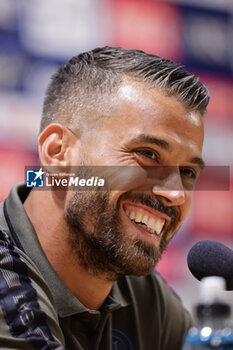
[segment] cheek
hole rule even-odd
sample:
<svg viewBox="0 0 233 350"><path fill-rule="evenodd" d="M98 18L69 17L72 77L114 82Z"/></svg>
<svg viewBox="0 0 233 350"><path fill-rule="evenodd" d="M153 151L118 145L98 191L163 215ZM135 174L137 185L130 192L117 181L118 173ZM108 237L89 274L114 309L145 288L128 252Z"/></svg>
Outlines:
<svg viewBox="0 0 233 350"><path fill-rule="evenodd" d="M109 206L113 209L116 209L118 205L119 204L120 204L120 210L122 209L121 206L121 201L119 202L119 198L126 192L124 191L110 191L109 194L109 204L108 202Z"/></svg>
<svg viewBox="0 0 233 350"><path fill-rule="evenodd" d="M148 178L147 172L142 168L138 166L107 166L103 167L100 167L100 173L96 174L99 178L103 178L105 181L105 189L109 192L111 201L117 201L120 196L125 193L128 192L143 190L150 191L153 187L154 181Z"/></svg>

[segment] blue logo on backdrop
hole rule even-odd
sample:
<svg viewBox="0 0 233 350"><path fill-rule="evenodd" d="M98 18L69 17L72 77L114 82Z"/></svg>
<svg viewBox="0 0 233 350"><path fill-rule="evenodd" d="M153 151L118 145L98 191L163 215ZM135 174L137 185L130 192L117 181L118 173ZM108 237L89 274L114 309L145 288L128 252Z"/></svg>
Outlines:
<svg viewBox="0 0 233 350"><path fill-rule="evenodd" d="M112 340L113 350L134 350L131 342L127 335L121 331L116 329L113 329L112 332Z"/></svg>
<svg viewBox="0 0 233 350"><path fill-rule="evenodd" d="M44 187L44 171L41 169L37 170L26 170L26 187Z"/></svg>

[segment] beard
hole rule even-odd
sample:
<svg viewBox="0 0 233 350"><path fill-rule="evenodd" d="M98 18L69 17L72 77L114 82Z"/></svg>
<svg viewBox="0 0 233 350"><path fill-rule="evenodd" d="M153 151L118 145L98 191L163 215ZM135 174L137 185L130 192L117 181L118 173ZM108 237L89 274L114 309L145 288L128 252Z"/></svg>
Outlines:
<svg viewBox="0 0 233 350"><path fill-rule="evenodd" d="M110 202L109 192L105 191L80 191L73 194L66 207L65 216L69 229L68 241L75 255L80 266L94 275L101 277L109 281L113 281L121 275L134 275L138 276L150 274L158 262L166 248L168 243L167 236L177 225L179 218L178 213L174 207L164 207L162 203L156 198L150 194L143 193L127 192L120 196L115 207ZM130 236L125 231L121 216L122 215L120 207L121 202L126 199L132 202L140 203L167 214L171 217L171 222L164 233L158 247L142 239L137 235Z"/></svg>

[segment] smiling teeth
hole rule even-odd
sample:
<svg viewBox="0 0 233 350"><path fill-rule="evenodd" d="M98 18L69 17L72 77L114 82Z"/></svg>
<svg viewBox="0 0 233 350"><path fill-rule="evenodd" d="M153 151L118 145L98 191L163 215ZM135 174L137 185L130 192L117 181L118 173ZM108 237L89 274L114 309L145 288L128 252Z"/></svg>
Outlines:
<svg viewBox="0 0 233 350"><path fill-rule="evenodd" d="M138 223L142 221L142 214L139 212L137 212L135 217L135 221Z"/></svg>
<svg viewBox="0 0 233 350"><path fill-rule="evenodd" d="M163 219L157 218L159 219L155 219L152 217L149 219L148 215L144 215L140 212L130 211L127 208L126 212L127 216L133 221L137 223L137 224L145 229L150 232L154 234L159 235L161 232L165 222L165 220Z"/></svg>
<svg viewBox="0 0 233 350"><path fill-rule="evenodd" d="M136 219L135 218L135 213L133 210L131 213L130 211L129 218L132 220Z"/></svg>
<svg viewBox="0 0 233 350"><path fill-rule="evenodd" d="M147 226L149 227L148 222L148 217L149 216L145 215L142 217L142 223L143 223ZM152 228L152 227L151 226L151 228Z"/></svg>

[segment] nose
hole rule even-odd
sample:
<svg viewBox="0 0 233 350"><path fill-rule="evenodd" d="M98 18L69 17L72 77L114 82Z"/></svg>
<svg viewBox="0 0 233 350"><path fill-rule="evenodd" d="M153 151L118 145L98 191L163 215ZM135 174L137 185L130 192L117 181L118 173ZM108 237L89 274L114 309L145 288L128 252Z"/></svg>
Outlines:
<svg viewBox="0 0 233 350"><path fill-rule="evenodd" d="M182 182L180 175L179 168L175 167L167 167L166 172L164 169L163 173L164 177L159 179L161 180L155 184L153 187L152 191L154 195L159 196L163 203L168 206L178 206L183 205L186 199L186 193L184 190Z"/></svg>
<svg viewBox="0 0 233 350"><path fill-rule="evenodd" d="M162 201L164 205L169 206L181 206L185 201L185 191L183 190L167 190L159 188L156 187L158 186L154 186L152 190L153 194L157 196L157 197L159 196Z"/></svg>

